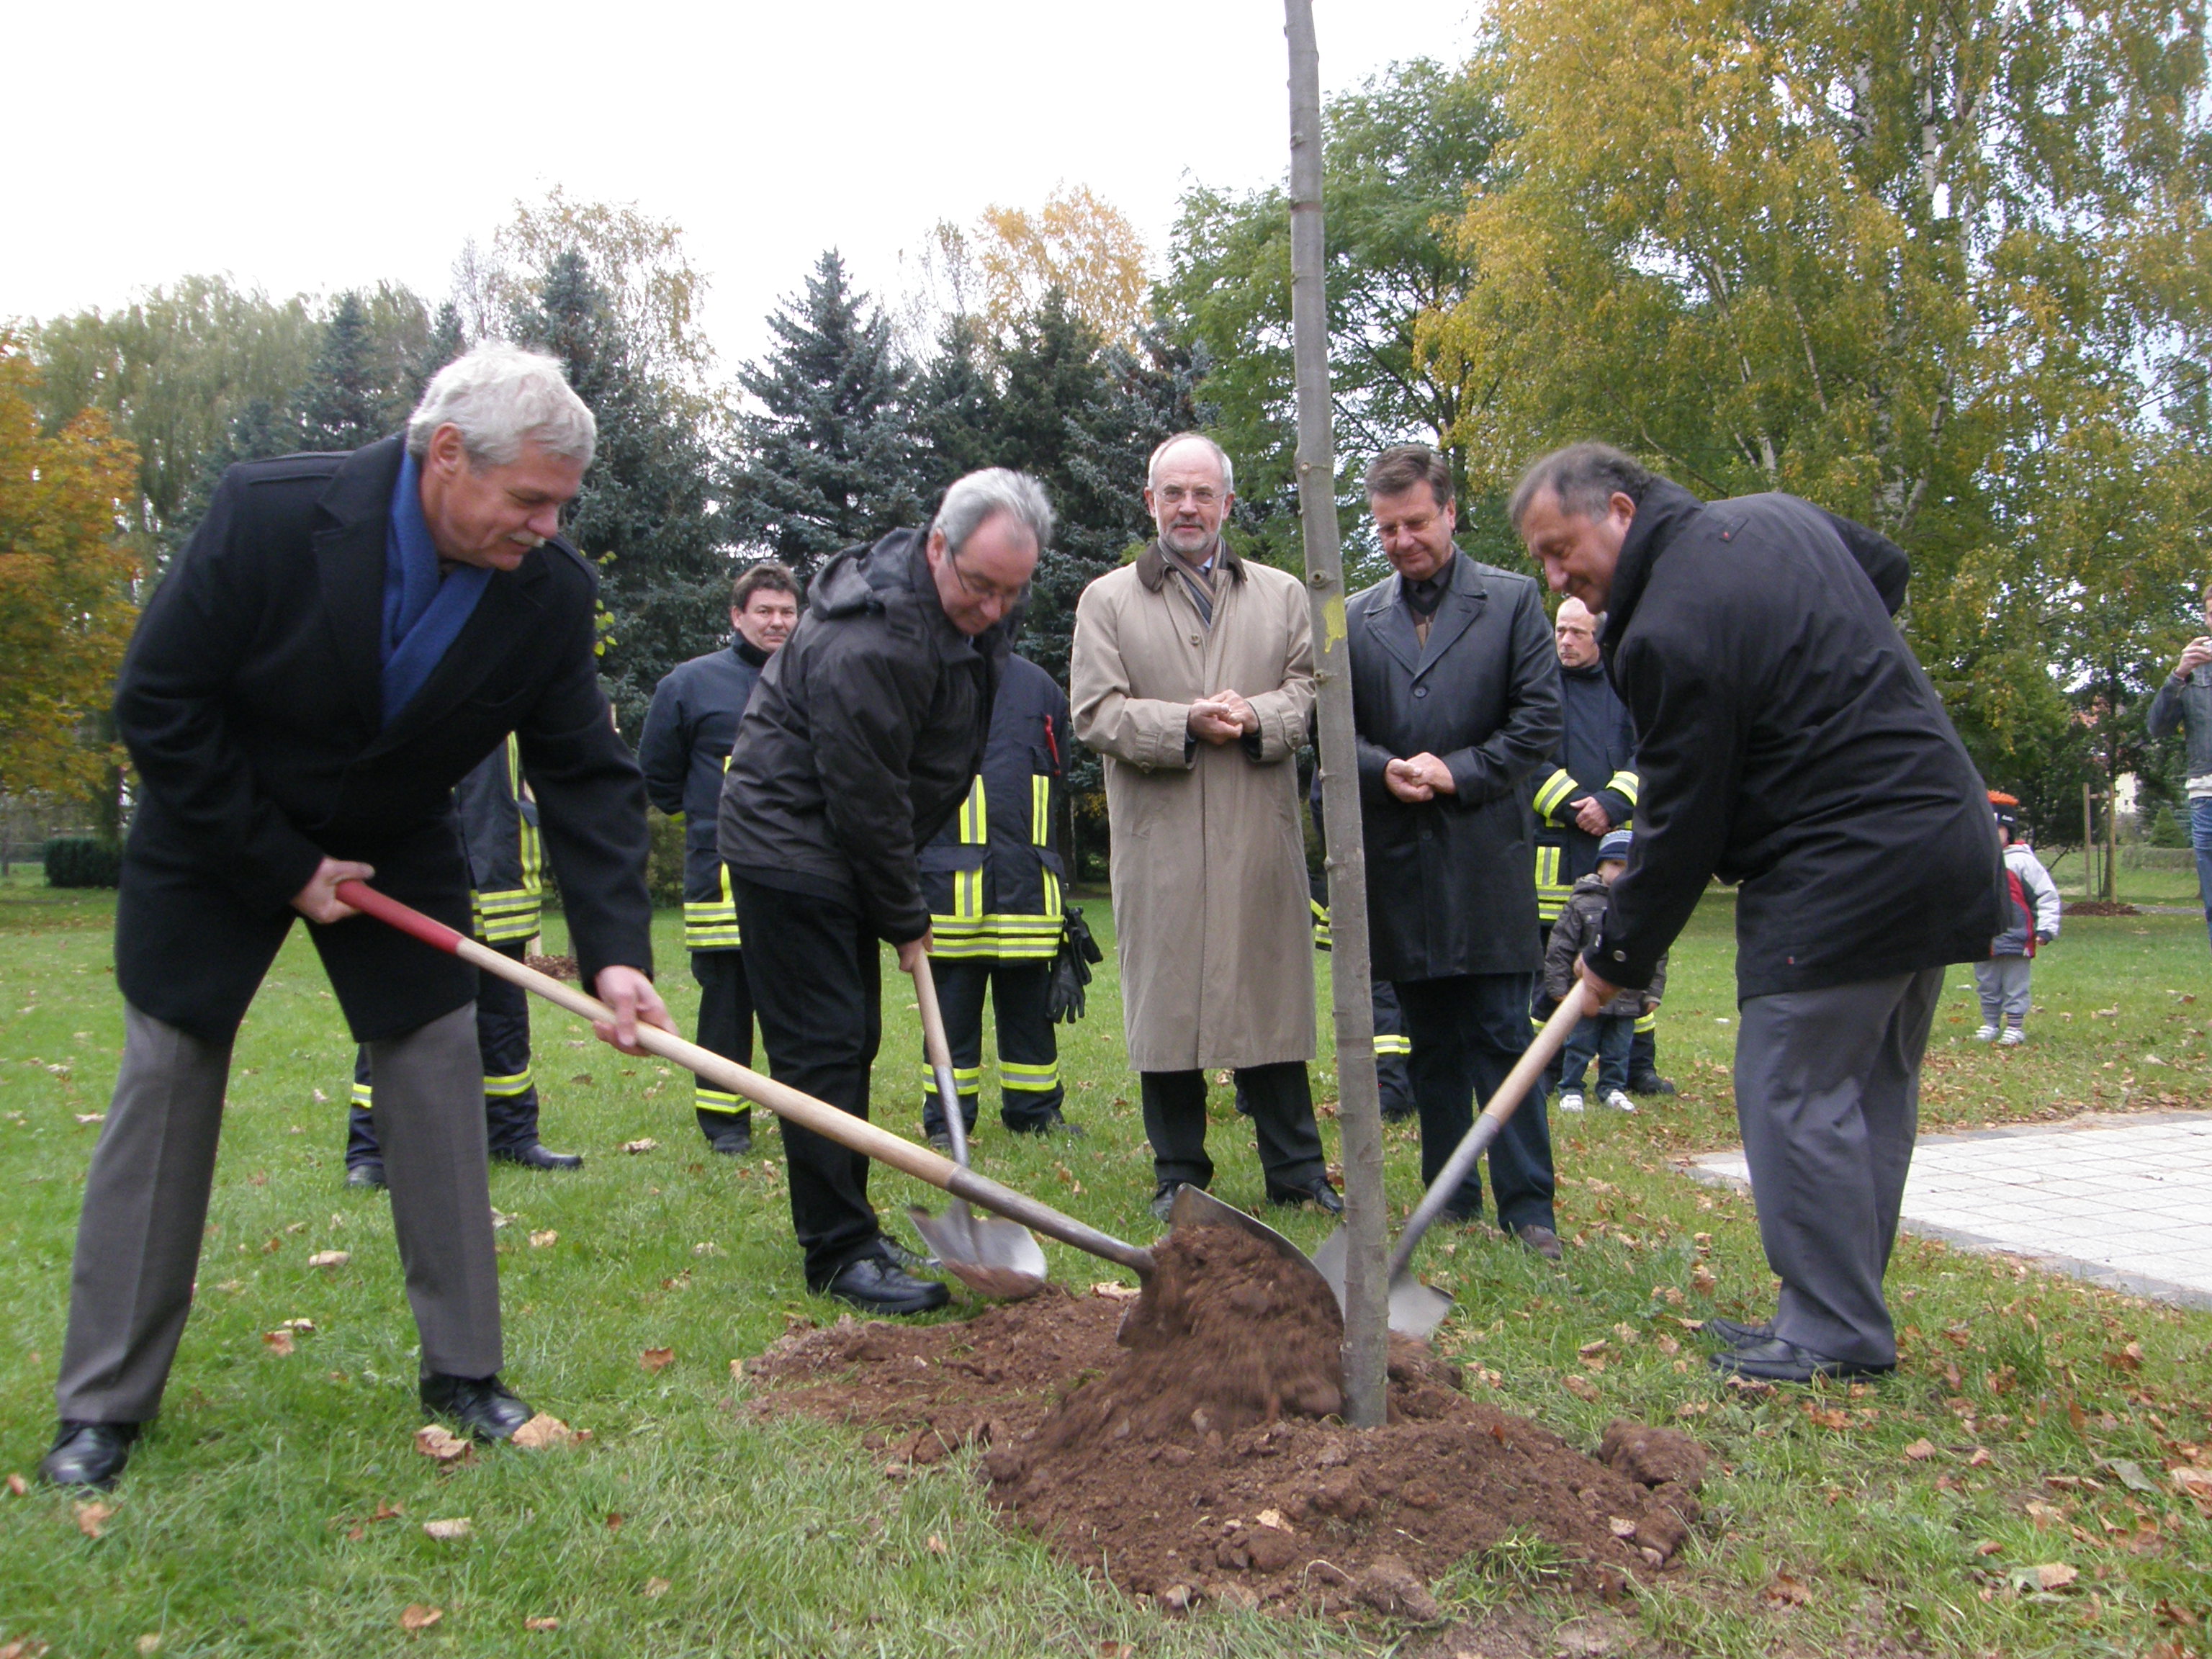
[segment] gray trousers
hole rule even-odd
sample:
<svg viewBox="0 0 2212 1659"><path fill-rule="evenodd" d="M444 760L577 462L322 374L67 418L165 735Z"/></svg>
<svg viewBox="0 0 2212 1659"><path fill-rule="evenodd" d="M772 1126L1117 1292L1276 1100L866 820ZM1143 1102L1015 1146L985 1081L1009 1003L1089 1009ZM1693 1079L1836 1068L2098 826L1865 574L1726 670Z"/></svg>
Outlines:
<svg viewBox="0 0 2212 1659"><path fill-rule="evenodd" d="M112 1104L91 1161L76 1247L70 1316L56 1395L60 1418L72 1420L142 1423L155 1415L190 1308L214 1170L231 1045L198 1039L125 1004L125 1046ZM471 1004L398 1037L369 1044L375 1079L374 1107L409 1300L420 1332L422 1370L467 1376L490 1376L501 1365L500 1311L488 1176L482 1073Z"/></svg>
<svg viewBox="0 0 2212 1659"><path fill-rule="evenodd" d="M2021 955L1996 957L1974 963L1974 973L1984 1024L1994 1026L2011 1025L2022 1028L2030 1009L2032 958Z"/></svg>
<svg viewBox="0 0 2212 1659"><path fill-rule="evenodd" d="M1734 1073L1737 1110L1766 1260L1782 1282L1774 1328L1778 1335L1824 1356L1858 1364L1887 1366L1896 1362L1894 1333L1881 1291L1917 1134L1918 1073L1944 973L1936 969L1831 988L1744 1000Z"/></svg>

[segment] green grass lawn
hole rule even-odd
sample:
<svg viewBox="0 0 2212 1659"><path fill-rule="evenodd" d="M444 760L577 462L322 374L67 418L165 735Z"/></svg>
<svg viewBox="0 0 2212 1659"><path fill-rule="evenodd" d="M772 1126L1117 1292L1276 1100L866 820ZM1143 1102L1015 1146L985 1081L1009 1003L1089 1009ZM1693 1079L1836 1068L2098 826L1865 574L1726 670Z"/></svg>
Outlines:
<svg viewBox="0 0 2212 1659"><path fill-rule="evenodd" d="M66 1496L0 1489L0 1636L70 1654L1279 1654L1419 1650L1423 1635L1212 1611L1169 1621L1091 1583L994 1522L965 1458L893 1483L843 1428L738 1421L730 1361L836 1308L802 1291L773 1131L748 1164L708 1158L690 1116L688 1078L601 1048L552 1009L536 1022L547 1144L588 1154L574 1176L495 1170L511 1381L532 1402L593 1435L582 1447L440 1470L413 1450L415 1357L384 1199L340 1186L349 1043L305 939L295 935L241 1033L196 1308L161 1419L141 1446L96 1539ZM1715 894L1674 955L1661 1054L1684 1093L1632 1119L1599 1112L1555 1125L1566 1268L1553 1269L1480 1228L1431 1235L1423 1267L1462 1302L1439 1344L1469 1366L1468 1386L1589 1447L1621 1414L1691 1427L1716 1453L1705 1523L1686 1562L1627 1610L1649 1650L1703 1654L2140 1655L2203 1650L2212 1601L2212 1528L2165 1480L2174 1447L2212 1443L2212 1315L2151 1305L1931 1243L1902 1242L1890 1279L1906 1343L1901 1374L1881 1385L1742 1399L1714 1385L1680 1317L1765 1312L1771 1295L1747 1200L1691 1182L1674 1160L1731 1143L1731 901ZM121 1021L109 970L112 896L52 893L21 876L0 887L0 1278L12 1339L0 1346L0 1472L30 1475L46 1443L82 1175L112 1080ZM2039 965L2028 1047L2001 1054L1975 1045L1968 972L1955 969L1930 1047L1929 1127L2207 1101L2208 951L2200 918L2075 919ZM976 1156L988 1172L1126 1237L1148 1237L1149 1164L1121 1044L1106 902L1089 906L1109 955L1062 1055L1079 1142L1011 1143L988 1108ZM1439 1589L1470 1618L1509 1598L1533 1632L1578 1613L1511 1555L1470 1562ZM889 977L878 1116L911 1133L918 1115L918 1040L909 995ZM1261 1194L1249 1136L1218 1090L1213 1104L1221 1195L1252 1206ZM691 990L672 915L659 924L664 986L688 1030ZM1391 1131L1389 1182L1401 1209L1417 1196L1414 1135ZM1055 1277L1075 1285L1109 1276L1104 1265L1048 1243ZM878 1170L873 1192L887 1216L930 1191ZM465 1515L470 1537L435 1542L419 1523ZM313 1322L285 1357L264 1340L292 1319ZM402 1634L409 1605L441 1610L431 1629ZM2033 1568L2073 1566L2070 1586L2042 1589ZM1327 1231L1310 1213L1284 1224L1310 1246ZM1577 1351L1604 1338L1601 1370Z"/></svg>

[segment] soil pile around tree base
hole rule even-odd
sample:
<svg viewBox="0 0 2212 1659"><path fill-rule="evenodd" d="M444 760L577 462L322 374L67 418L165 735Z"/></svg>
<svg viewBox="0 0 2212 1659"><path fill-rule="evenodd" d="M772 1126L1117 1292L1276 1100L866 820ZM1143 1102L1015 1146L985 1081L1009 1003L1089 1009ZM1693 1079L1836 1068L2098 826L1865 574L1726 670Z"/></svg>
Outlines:
<svg viewBox="0 0 2212 1659"><path fill-rule="evenodd" d="M1147 1293L1073 1297L1055 1291L956 1322L917 1328L845 1321L831 1329L794 1332L743 1370L765 1388L742 1409L767 1417L801 1412L864 1425L895 1477L975 1442L994 1500L1065 1556L1175 1611L1204 1600L1334 1612L1358 1606L1419 1620L1438 1616L1429 1586L1472 1555L1514 1540L1517 1564L1610 1596L1674 1554L1697 1517L1704 1449L1678 1431L1614 1423L1595 1462L1537 1425L1466 1397L1457 1371L1420 1343L1392 1338L1388 1426L1363 1433L1341 1424L1340 1320L1333 1297L1255 1239L1229 1229L1188 1229L1170 1237Z"/></svg>

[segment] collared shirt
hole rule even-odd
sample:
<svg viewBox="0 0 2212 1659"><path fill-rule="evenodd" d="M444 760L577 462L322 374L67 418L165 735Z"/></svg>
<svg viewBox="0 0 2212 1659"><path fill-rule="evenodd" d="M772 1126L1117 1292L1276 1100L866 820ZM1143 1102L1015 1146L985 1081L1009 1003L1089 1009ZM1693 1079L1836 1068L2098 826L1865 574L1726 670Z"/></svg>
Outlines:
<svg viewBox="0 0 2212 1659"><path fill-rule="evenodd" d="M1454 562L1456 557L1456 550L1428 578L1419 580L1401 577L1401 595L1413 619L1418 639L1424 647L1434 617L1450 588Z"/></svg>
<svg viewBox="0 0 2212 1659"><path fill-rule="evenodd" d="M1163 540L1158 544L1169 565L1181 578L1201 618L1202 624L1209 629L1212 620L1215 592L1213 586L1217 560L1216 554L1210 551L1202 563L1194 565L1176 553Z"/></svg>

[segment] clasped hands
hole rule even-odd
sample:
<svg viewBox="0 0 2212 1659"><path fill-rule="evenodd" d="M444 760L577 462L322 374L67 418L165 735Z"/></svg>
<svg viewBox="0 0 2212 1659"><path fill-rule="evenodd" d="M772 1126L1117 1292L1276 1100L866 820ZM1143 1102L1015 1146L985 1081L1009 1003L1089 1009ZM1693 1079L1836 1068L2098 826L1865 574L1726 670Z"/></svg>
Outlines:
<svg viewBox="0 0 2212 1659"><path fill-rule="evenodd" d="M1395 758L1385 763L1384 785L1400 799L1413 804L1425 803L1439 794L1456 794L1456 783L1447 764L1433 755L1425 751L1408 758Z"/></svg>
<svg viewBox="0 0 2212 1659"><path fill-rule="evenodd" d="M1258 731L1260 722L1256 711L1247 699L1232 690L1223 690L1191 703L1187 720L1188 730L1194 738L1218 745Z"/></svg>
<svg viewBox="0 0 2212 1659"><path fill-rule="evenodd" d="M641 1054L647 1052L636 1043L637 1026L642 1023L675 1032L668 1012L649 977L635 968L611 964L596 975L593 990L615 1017L611 1021L593 1021L595 1035L626 1054ZM337 885L347 880L371 880L374 868L363 862L324 858L309 880L290 902L308 921L326 926L361 914L337 896Z"/></svg>

